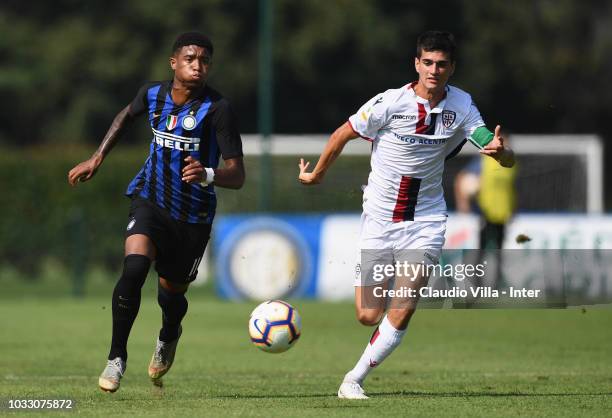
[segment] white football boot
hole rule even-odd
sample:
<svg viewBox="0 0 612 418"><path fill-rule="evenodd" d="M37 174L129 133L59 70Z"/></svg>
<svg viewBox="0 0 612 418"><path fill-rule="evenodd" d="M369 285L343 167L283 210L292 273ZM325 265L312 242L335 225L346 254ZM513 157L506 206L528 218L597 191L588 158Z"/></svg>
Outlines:
<svg viewBox="0 0 612 418"><path fill-rule="evenodd" d="M126 369L126 362L119 357L112 360L108 360L107 365L103 371L99 378L99 386L103 391L112 393L118 390L120 385L120 381L124 374Z"/></svg>
<svg viewBox="0 0 612 418"><path fill-rule="evenodd" d="M171 342L164 342L158 339L157 340L156 347L149 365L148 370L149 376L155 385L160 386L162 385L161 378L163 376L169 371L173 363L179 338L182 333L182 325L179 329L179 333L177 338Z"/></svg>
<svg viewBox="0 0 612 418"><path fill-rule="evenodd" d="M365 395L364 391L360 384L356 382L351 380L346 380L345 378L340 387L338 391L338 397L342 399L369 399L369 397Z"/></svg>

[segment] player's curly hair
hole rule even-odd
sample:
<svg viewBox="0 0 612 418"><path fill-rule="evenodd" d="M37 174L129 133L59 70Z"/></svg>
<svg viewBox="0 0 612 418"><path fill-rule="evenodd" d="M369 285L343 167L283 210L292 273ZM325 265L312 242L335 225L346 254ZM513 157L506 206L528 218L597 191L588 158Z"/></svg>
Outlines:
<svg viewBox="0 0 612 418"><path fill-rule="evenodd" d="M427 31L419 35L417 39L416 52L417 58L420 58L423 51L429 52L434 51L441 51L447 53L452 63L455 63L455 56L456 46L455 39L452 33L443 31L438 31L430 30L432 31Z"/></svg>
<svg viewBox="0 0 612 418"><path fill-rule="evenodd" d="M184 46L192 45L196 45L205 48L212 57L213 53L213 46L211 40L206 36L198 32L187 32L178 36L172 47L172 55L173 55Z"/></svg>

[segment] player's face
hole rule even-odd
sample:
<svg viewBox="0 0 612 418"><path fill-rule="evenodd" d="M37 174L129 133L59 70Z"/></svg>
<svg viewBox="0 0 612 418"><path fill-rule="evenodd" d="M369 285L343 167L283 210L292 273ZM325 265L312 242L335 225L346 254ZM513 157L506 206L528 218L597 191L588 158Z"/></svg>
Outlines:
<svg viewBox="0 0 612 418"><path fill-rule="evenodd" d="M170 58L170 64L175 73L175 78L179 81L186 85L197 86L203 85L206 81L211 63L211 58L207 50L201 46L189 45L181 48L175 55Z"/></svg>
<svg viewBox="0 0 612 418"><path fill-rule="evenodd" d="M415 58L415 66L416 70L419 75L419 83L429 90L435 90L443 88L447 83L455 68L454 63L451 63L450 58L447 53L440 51L422 51L420 58Z"/></svg>

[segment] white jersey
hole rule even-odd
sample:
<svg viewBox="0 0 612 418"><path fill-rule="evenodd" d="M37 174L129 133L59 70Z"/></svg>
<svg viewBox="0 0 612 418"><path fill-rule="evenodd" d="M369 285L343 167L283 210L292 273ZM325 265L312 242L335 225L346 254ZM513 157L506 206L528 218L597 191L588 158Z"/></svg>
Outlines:
<svg viewBox="0 0 612 418"><path fill-rule="evenodd" d="M442 186L442 177L445 159L457 153L476 128L485 125L469 94L453 86L446 86L446 97L432 110L428 101L416 95L413 87L415 82L398 89L391 89L371 99L349 118L349 122L355 132L372 143L371 170L364 193L363 211L377 220L397 222L408 221L430 221L445 220L447 215Z"/></svg>

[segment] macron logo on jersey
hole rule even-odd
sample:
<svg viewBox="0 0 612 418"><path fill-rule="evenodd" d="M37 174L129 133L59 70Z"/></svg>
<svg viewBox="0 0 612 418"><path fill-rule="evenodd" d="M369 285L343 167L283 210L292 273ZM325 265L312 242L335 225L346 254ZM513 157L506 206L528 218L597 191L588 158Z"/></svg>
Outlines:
<svg viewBox="0 0 612 418"><path fill-rule="evenodd" d="M159 145L166 148L174 149L182 151L199 151L200 145L200 138L195 138L185 137L178 135L171 134L152 129L154 134L154 141Z"/></svg>
<svg viewBox="0 0 612 418"><path fill-rule="evenodd" d="M411 114L395 114L391 116L392 121L393 120L400 120L413 121L417 120L417 115Z"/></svg>

